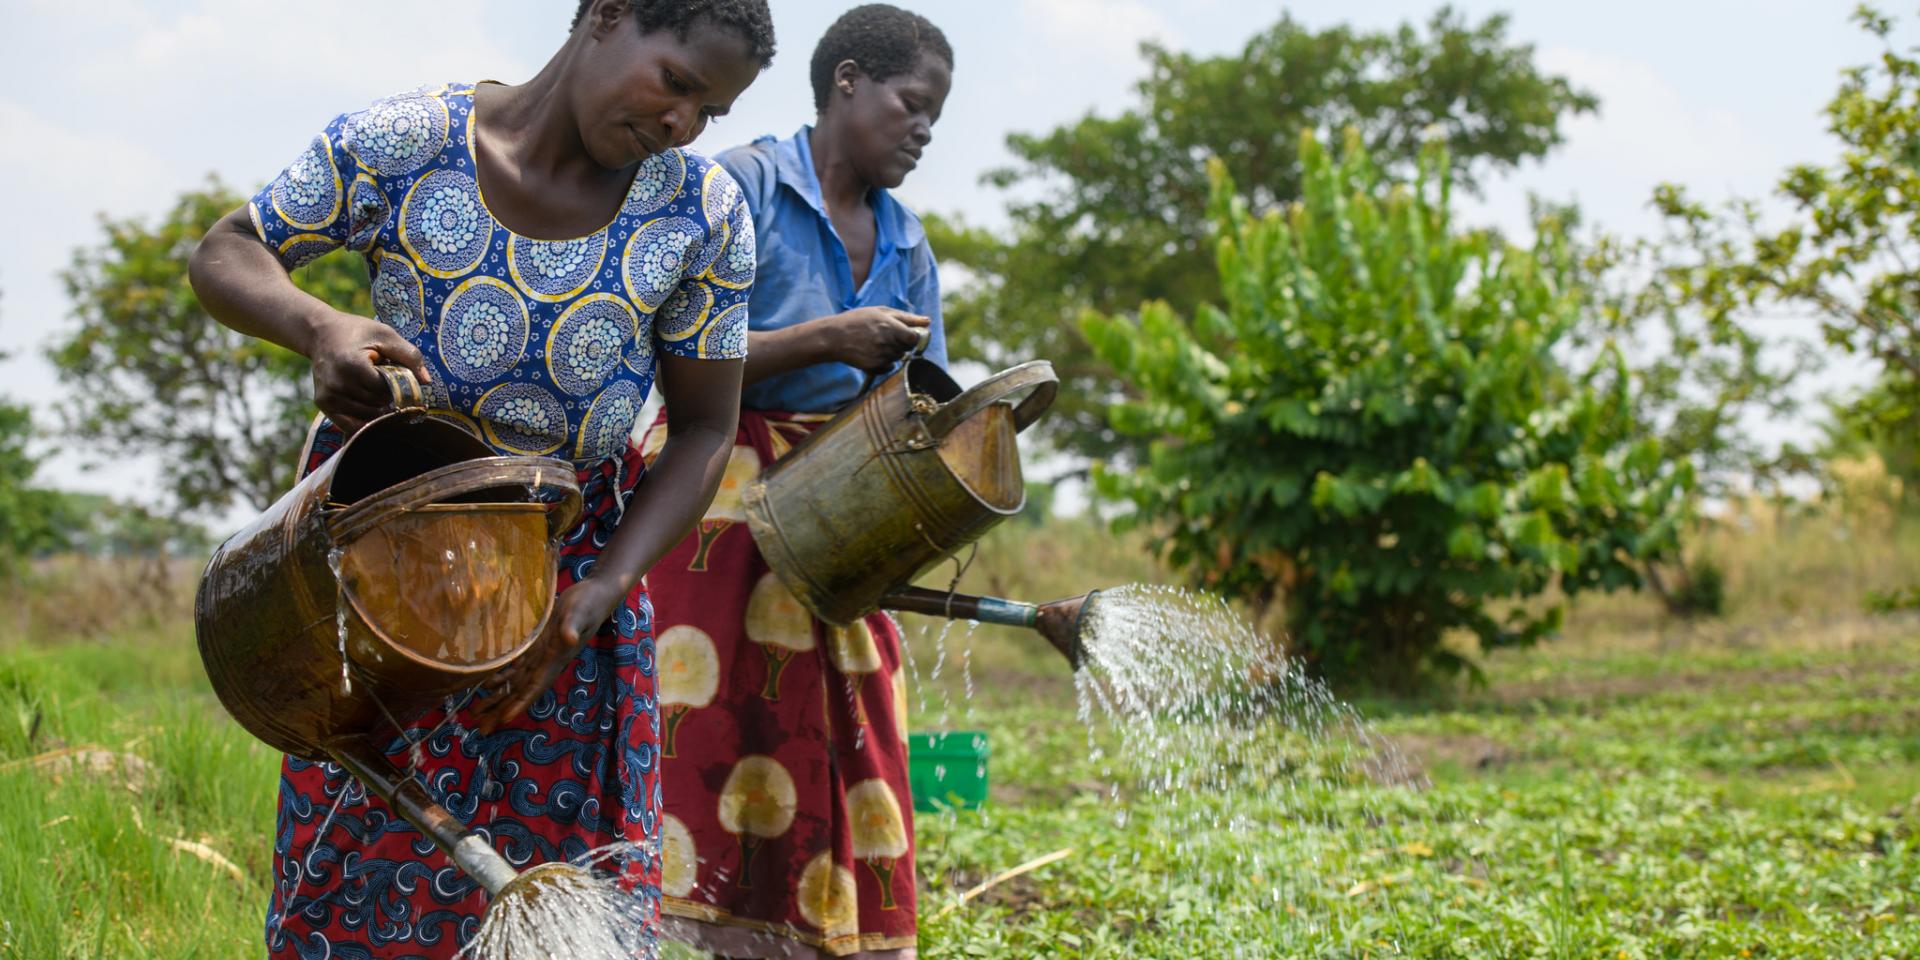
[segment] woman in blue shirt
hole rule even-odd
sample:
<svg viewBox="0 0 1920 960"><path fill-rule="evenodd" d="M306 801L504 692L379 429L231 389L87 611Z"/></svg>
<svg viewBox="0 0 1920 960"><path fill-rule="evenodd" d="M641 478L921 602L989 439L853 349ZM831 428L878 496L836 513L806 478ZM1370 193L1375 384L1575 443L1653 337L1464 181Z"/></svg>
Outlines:
<svg viewBox="0 0 1920 960"><path fill-rule="evenodd" d="M918 165L948 93L954 56L942 33L921 16L877 3L852 10L830 27L814 52L811 69L818 121L784 140L765 138L716 158L738 181L752 215L758 245L740 430L720 491L696 531L648 574L658 613L660 697L664 736L663 909L667 934L727 957L912 957L916 939L911 816L899 634L882 614L843 628L815 621L769 571L743 521L739 494L757 474L857 396L871 375L888 371L919 344L935 362L946 363L936 264L918 219L889 194ZM648 453L665 441L662 421L642 445Z"/></svg>

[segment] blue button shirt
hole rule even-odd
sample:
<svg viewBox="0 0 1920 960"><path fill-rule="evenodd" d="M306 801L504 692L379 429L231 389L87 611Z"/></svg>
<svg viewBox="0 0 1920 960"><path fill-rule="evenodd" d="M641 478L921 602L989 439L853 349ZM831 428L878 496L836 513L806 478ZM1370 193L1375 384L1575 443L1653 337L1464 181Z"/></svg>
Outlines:
<svg viewBox="0 0 1920 960"><path fill-rule="evenodd" d="M756 273L749 306L749 330L775 330L864 306L887 306L930 317L932 332L925 355L945 368L947 360L936 262L919 219L880 188L868 192L876 223L876 247L867 279L857 291L853 284L850 258L827 213L810 151L808 125L781 141L769 136L724 152L715 158L738 181L752 214L758 246ZM794 370L746 387L742 403L747 409L829 413L846 405L858 395L868 376L853 366L834 361Z"/></svg>

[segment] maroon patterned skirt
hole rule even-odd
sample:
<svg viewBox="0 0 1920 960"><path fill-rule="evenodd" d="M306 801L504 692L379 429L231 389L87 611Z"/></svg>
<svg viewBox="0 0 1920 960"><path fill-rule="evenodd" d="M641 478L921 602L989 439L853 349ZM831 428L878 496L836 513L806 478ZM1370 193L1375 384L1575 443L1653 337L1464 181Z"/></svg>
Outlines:
<svg viewBox="0 0 1920 960"><path fill-rule="evenodd" d="M916 939L912 806L908 785L904 679L898 627L882 613L841 629L815 620L769 570L745 524L739 495L761 470L826 421L827 416L744 411L722 488L697 530L653 568L646 580L654 604L663 741L663 925L666 935L728 957L912 957ZM665 443L664 413L641 444L649 457Z"/></svg>

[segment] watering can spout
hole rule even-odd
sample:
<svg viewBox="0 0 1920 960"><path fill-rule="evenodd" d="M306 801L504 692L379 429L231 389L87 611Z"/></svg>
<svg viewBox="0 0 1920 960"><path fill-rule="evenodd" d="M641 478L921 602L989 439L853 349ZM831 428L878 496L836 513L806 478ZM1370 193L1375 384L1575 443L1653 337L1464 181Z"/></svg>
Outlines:
<svg viewBox="0 0 1920 960"><path fill-rule="evenodd" d="M1039 605L1034 628L1078 670L1084 663L1084 639L1088 613L1095 605L1100 591L1095 590L1079 596L1054 601Z"/></svg>
<svg viewBox="0 0 1920 960"><path fill-rule="evenodd" d="M879 605L886 609L1029 628L1039 632L1077 671L1084 661L1084 634L1088 611L1093 607L1100 591L1040 604L938 591L917 587L906 587L883 596Z"/></svg>
<svg viewBox="0 0 1920 960"><path fill-rule="evenodd" d="M470 830L446 809L434 801L417 779L398 771L371 742L361 737L344 737L327 744L333 759L360 780L369 791L383 799L404 819L428 836L462 871L476 880L491 894L496 896L521 875L478 834Z"/></svg>

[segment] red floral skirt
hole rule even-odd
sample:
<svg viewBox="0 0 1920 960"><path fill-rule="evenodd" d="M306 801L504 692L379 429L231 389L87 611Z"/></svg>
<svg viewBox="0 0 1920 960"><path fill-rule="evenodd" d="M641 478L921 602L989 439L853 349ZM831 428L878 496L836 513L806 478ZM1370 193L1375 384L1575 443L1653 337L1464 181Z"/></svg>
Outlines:
<svg viewBox="0 0 1920 960"><path fill-rule="evenodd" d="M740 494L759 472L825 421L826 416L744 411L722 488L697 530L653 568L646 579L656 612L660 707L664 731L663 924L666 935L732 957L913 956L916 935L912 810L907 775L905 689L898 627L882 613L842 629L816 621L770 571L745 525ZM665 415L651 427L641 447L651 455L665 442Z"/></svg>

